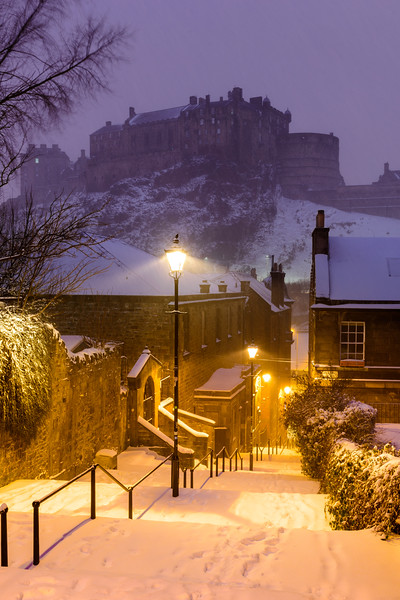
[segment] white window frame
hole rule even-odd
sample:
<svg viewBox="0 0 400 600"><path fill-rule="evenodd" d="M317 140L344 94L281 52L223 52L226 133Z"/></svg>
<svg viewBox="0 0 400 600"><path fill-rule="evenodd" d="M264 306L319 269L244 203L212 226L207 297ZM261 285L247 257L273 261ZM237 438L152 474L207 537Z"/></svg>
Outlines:
<svg viewBox="0 0 400 600"><path fill-rule="evenodd" d="M342 321L340 325L340 364L344 366L348 365L353 366L364 366L365 362L365 322L359 321Z"/></svg>

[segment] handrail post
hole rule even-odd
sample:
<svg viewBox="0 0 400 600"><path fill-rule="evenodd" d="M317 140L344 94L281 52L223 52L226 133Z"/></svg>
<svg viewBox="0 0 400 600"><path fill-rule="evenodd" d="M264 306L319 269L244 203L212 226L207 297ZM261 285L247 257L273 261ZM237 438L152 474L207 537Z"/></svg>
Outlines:
<svg viewBox="0 0 400 600"><path fill-rule="evenodd" d="M235 457L235 471L237 471L238 463L238 452L236 448Z"/></svg>
<svg viewBox="0 0 400 600"><path fill-rule="evenodd" d="M229 470L231 473L232 469L232 458L230 455L229 460Z"/></svg>
<svg viewBox="0 0 400 600"><path fill-rule="evenodd" d="M183 469L183 487L186 488L187 486L187 469L185 469L187 468Z"/></svg>
<svg viewBox="0 0 400 600"><path fill-rule="evenodd" d="M33 565L38 565L40 561L39 535L39 513L40 501L35 501L32 503L33 507Z"/></svg>
<svg viewBox="0 0 400 600"><path fill-rule="evenodd" d="M132 487L129 488L128 497L128 518L131 519L133 518L133 491Z"/></svg>
<svg viewBox="0 0 400 600"><path fill-rule="evenodd" d="M219 457L217 453L216 458L216 470L215 468L216 477L218 477L218 463Z"/></svg>
<svg viewBox="0 0 400 600"><path fill-rule="evenodd" d="M95 476L96 465L91 466L91 519L95 519L96 517L96 490L95 483L96 485Z"/></svg>
<svg viewBox="0 0 400 600"><path fill-rule="evenodd" d="M7 529L7 516L8 508L6 504L2 504L0 507L1 515L1 567L8 567L8 552Z"/></svg>
<svg viewBox="0 0 400 600"><path fill-rule="evenodd" d="M224 474L225 470L225 450L222 454L222 471Z"/></svg>
<svg viewBox="0 0 400 600"><path fill-rule="evenodd" d="M214 452L212 448L210 456L210 478L214 477L213 476L213 466Z"/></svg>
<svg viewBox="0 0 400 600"><path fill-rule="evenodd" d="M192 490L194 486L194 471L195 470L191 469L190 474L190 486Z"/></svg>

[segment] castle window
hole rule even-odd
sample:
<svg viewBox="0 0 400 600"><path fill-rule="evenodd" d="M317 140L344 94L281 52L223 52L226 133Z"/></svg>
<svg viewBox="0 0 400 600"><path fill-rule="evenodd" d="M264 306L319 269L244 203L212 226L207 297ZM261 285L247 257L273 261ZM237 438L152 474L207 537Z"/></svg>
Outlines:
<svg viewBox="0 0 400 600"><path fill-rule="evenodd" d="M214 124L215 124L215 120L214 116L211 120L211 123Z"/></svg>
<svg viewBox="0 0 400 600"><path fill-rule="evenodd" d="M39 158L36 157L35 159L35 163L38 164L39 162Z"/></svg>
<svg viewBox="0 0 400 600"><path fill-rule="evenodd" d="M204 119L202 119L204 118L200 119L200 125L203 126L204 124Z"/></svg>
<svg viewBox="0 0 400 600"><path fill-rule="evenodd" d="M218 136L221 132L221 129L219 128L218 127L216 132Z"/></svg>

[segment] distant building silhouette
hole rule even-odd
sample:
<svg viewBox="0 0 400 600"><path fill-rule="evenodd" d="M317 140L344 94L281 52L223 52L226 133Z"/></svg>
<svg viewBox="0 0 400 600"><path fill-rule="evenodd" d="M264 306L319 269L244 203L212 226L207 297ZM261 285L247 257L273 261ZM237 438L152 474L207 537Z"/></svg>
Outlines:
<svg viewBox="0 0 400 600"><path fill-rule="evenodd" d="M57 144L50 146L43 144L37 146L30 144L26 152L20 172L20 195L24 197L31 194L36 201L49 202L57 195L63 192L68 193L75 191L84 189L85 185L85 175L87 160L83 149L80 158L73 164L65 152L61 150Z"/></svg>

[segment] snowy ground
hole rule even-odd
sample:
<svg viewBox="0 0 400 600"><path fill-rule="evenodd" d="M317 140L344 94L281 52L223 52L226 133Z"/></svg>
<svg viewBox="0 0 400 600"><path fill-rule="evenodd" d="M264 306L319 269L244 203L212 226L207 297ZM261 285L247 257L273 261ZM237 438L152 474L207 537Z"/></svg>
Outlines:
<svg viewBox="0 0 400 600"><path fill-rule="evenodd" d="M168 485L170 477L169 466L163 466L134 492L134 520L127 519L127 497L121 489L98 474L96 520L89 520L89 482L77 482L43 505L41 511L41 564L32 568L32 500L38 499L61 483L52 481L18 481L0 489L0 502L7 502L9 510L10 567L0 569L1 598L8 600L35 600L51 598L58 600L97 600L106 599L131 600L247 600L399 600L398 573L400 561L400 538L384 541L370 530L354 532L331 531L324 517L324 496L318 494L318 484L301 475L298 457L292 452L255 463L255 472L222 473L218 478L209 479L207 470L195 471L195 490L181 488L179 498L172 498ZM133 483L161 460L146 450L129 449L119 456L117 475L126 483Z"/></svg>

